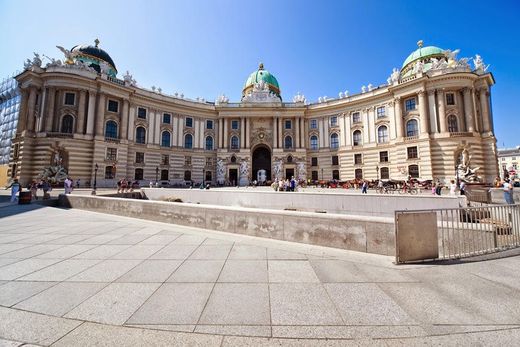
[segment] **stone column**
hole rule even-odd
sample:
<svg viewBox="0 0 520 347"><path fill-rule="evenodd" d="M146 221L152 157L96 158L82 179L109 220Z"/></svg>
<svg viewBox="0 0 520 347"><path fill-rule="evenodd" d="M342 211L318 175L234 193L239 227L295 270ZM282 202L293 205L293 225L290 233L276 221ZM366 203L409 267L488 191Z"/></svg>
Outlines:
<svg viewBox="0 0 520 347"><path fill-rule="evenodd" d="M324 117L323 119L324 131L324 147L330 147L330 143L329 124L329 119L328 117Z"/></svg>
<svg viewBox="0 0 520 347"><path fill-rule="evenodd" d="M223 148L229 148L228 141L228 121L225 117L224 120L224 125Z"/></svg>
<svg viewBox="0 0 520 347"><path fill-rule="evenodd" d="M76 131L77 133L82 134L84 133L85 113L86 96L86 92L85 90L81 90L79 94L78 113Z"/></svg>
<svg viewBox="0 0 520 347"><path fill-rule="evenodd" d="M219 119L218 124L218 133L217 148L223 148L223 119Z"/></svg>
<svg viewBox="0 0 520 347"><path fill-rule="evenodd" d="M279 117L278 120L278 148L283 148L283 122L282 117Z"/></svg>
<svg viewBox="0 0 520 347"><path fill-rule="evenodd" d="M156 110L155 113L155 120L154 125L153 125L155 129L154 131L155 135L155 139L154 143L158 145L162 144L161 143L161 130L160 132L161 116L162 116L160 112Z"/></svg>
<svg viewBox="0 0 520 347"><path fill-rule="evenodd" d="M89 100L88 104L87 121L87 125L86 134L91 136L94 134L95 114L96 92L92 91L89 91Z"/></svg>
<svg viewBox="0 0 520 347"><path fill-rule="evenodd" d="M148 127L146 143L149 144L154 144L155 140L154 141L155 133L155 128L154 124L155 120L155 111L151 109L149 109L148 116Z"/></svg>
<svg viewBox="0 0 520 347"><path fill-rule="evenodd" d="M128 126L127 134L128 138L129 141L133 141L134 137L134 125L136 109L135 105L131 105L127 107L129 107ZM125 133L122 133L122 135L123 137Z"/></svg>
<svg viewBox="0 0 520 347"><path fill-rule="evenodd" d="M295 119L296 127L295 131L296 133L295 138L296 136L295 143L295 148L300 148L300 117L296 117Z"/></svg>
<svg viewBox="0 0 520 347"><path fill-rule="evenodd" d="M482 131L481 122L481 117L477 117L477 112L476 93L472 88L470 95L471 93L471 103L472 103L474 118L473 116L474 121L475 131L480 132Z"/></svg>
<svg viewBox="0 0 520 347"><path fill-rule="evenodd" d="M464 108L465 114L466 131L471 132L475 131L474 126L474 115L473 104L471 98L471 89L466 87L463 91Z"/></svg>
<svg viewBox="0 0 520 347"><path fill-rule="evenodd" d="M467 131L467 124L465 120L464 114L464 110L463 105L464 101L460 90L458 90L454 92L455 96L457 111L458 111L459 131Z"/></svg>
<svg viewBox="0 0 520 347"><path fill-rule="evenodd" d="M438 94L437 94L439 106L439 116L440 132L442 133L446 133L447 131L446 116L445 95L444 91L442 90L438 90Z"/></svg>
<svg viewBox="0 0 520 347"><path fill-rule="evenodd" d="M120 132L119 137L120 138L124 139L128 132L129 114L129 103L127 99L123 100L123 104L121 116L121 128Z"/></svg>
<svg viewBox="0 0 520 347"><path fill-rule="evenodd" d="M250 148L250 138L251 122L251 118L247 119L246 120L246 148Z"/></svg>
<svg viewBox="0 0 520 347"><path fill-rule="evenodd" d="M103 131L104 129L105 107L105 101L106 97L104 93L99 93L98 98L98 102L96 115L95 134L96 137L104 137Z"/></svg>
<svg viewBox="0 0 520 347"><path fill-rule="evenodd" d="M46 111L47 111L45 115L45 132L52 132L53 123L55 106L55 98L56 92L55 88L51 87L50 87L48 91L49 96L48 97L48 105Z"/></svg>
<svg viewBox="0 0 520 347"><path fill-rule="evenodd" d="M273 148L278 148L278 119L277 117L273 117Z"/></svg>
<svg viewBox="0 0 520 347"><path fill-rule="evenodd" d="M23 89L21 89L21 100L20 105L19 118L17 126L17 132L21 132L25 130L26 124L26 115L28 107L28 102L29 94L27 90Z"/></svg>
<svg viewBox="0 0 520 347"><path fill-rule="evenodd" d="M483 123L483 132L487 132L491 131L491 127L489 114L488 101L488 94L486 89L481 87L480 92L480 98L481 112L481 116Z"/></svg>
<svg viewBox="0 0 520 347"><path fill-rule="evenodd" d="M396 126L396 135L397 139L399 139L403 137L403 122L401 98L399 97L398 97L394 99L395 104L394 105L395 116Z"/></svg>
<svg viewBox="0 0 520 347"><path fill-rule="evenodd" d="M362 110L362 114L363 134L363 144L366 145L370 142L370 134L369 121L368 108L366 108Z"/></svg>
<svg viewBox="0 0 520 347"><path fill-rule="evenodd" d="M344 118L344 122L345 126L344 135L345 145L347 146L351 146L351 123L350 116L346 116L345 114Z"/></svg>
<svg viewBox="0 0 520 347"><path fill-rule="evenodd" d="M35 88L30 88L28 106L26 118L26 129L30 131L34 131L35 123L36 117L35 119L35 114L36 100L37 92Z"/></svg>
<svg viewBox="0 0 520 347"><path fill-rule="evenodd" d="M245 148L245 118L243 117L241 117L241 121L240 136L240 148Z"/></svg>
<svg viewBox="0 0 520 347"><path fill-rule="evenodd" d="M428 104L429 108L430 124L430 130L432 134L437 132L438 134L439 130L437 126L437 118L438 118L436 105L435 100L435 90L429 90L428 93Z"/></svg>
<svg viewBox="0 0 520 347"><path fill-rule="evenodd" d="M418 95L419 95L419 104L420 124L421 134L428 134L429 130L428 117L428 113L427 100L425 96L425 92L424 91L420 91Z"/></svg>

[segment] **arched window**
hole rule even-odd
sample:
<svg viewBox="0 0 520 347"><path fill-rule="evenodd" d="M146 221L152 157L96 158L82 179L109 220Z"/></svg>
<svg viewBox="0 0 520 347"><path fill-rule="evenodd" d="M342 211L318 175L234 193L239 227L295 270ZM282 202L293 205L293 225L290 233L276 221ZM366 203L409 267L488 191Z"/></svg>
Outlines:
<svg viewBox="0 0 520 347"><path fill-rule="evenodd" d="M146 140L146 129L143 127L137 127L136 130L136 138L135 142L141 144L145 144Z"/></svg>
<svg viewBox="0 0 520 347"><path fill-rule="evenodd" d="M353 144L354 146L358 146L362 145L362 134L360 130L355 130L353 134Z"/></svg>
<svg viewBox="0 0 520 347"><path fill-rule="evenodd" d="M383 179L389 179L389 168L387 167L383 167L381 168L380 169L380 178Z"/></svg>
<svg viewBox="0 0 520 347"><path fill-rule="evenodd" d="M337 180L339 180L339 170L333 170L332 173L332 179Z"/></svg>
<svg viewBox="0 0 520 347"><path fill-rule="evenodd" d="M339 148L339 137L337 133L332 133L330 137L330 147L331 149L335 149Z"/></svg>
<svg viewBox="0 0 520 347"><path fill-rule="evenodd" d="M164 147L170 147L171 143L171 135L169 131L163 131L161 135L161 146Z"/></svg>
<svg viewBox="0 0 520 347"><path fill-rule="evenodd" d="M410 119L406 124L406 131L407 137L418 136L418 123L416 119Z"/></svg>
<svg viewBox="0 0 520 347"><path fill-rule="evenodd" d="M239 140L237 136L232 136L231 139L231 149L239 149Z"/></svg>
<svg viewBox="0 0 520 347"><path fill-rule="evenodd" d="M187 134L185 135L184 144L184 148L188 149L192 149L193 147L193 136L191 134Z"/></svg>
<svg viewBox="0 0 520 347"><path fill-rule="evenodd" d="M419 166L417 165L410 165L408 168L408 173L411 178L419 178Z"/></svg>
<svg viewBox="0 0 520 347"><path fill-rule="evenodd" d="M213 150L213 138L211 136L207 136L205 140L205 149L208 150Z"/></svg>
<svg viewBox="0 0 520 347"><path fill-rule="evenodd" d="M118 126L116 122L112 120L110 120L106 122L105 129L105 138L116 139L117 139L118 135Z"/></svg>
<svg viewBox="0 0 520 347"><path fill-rule="evenodd" d="M448 130L450 133L454 132L458 132L458 125L457 118L455 115L451 115L447 117L448 125Z"/></svg>
<svg viewBox="0 0 520 347"><path fill-rule="evenodd" d="M135 169L134 178L136 180L143 180L143 169L141 168L137 168Z"/></svg>
<svg viewBox="0 0 520 347"><path fill-rule="evenodd" d="M293 162L293 158L290 154L287 158L287 163L292 163Z"/></svg>
<svg viewBox="0 0 520 347"><path fill-rule="evenodd" d="M187 181L191 181L191 171L188 170L184 172L184 180Z"/></svg>
<svg viewBox="0 0 520 347"><path fill-rule="evenodd" d="M74 119L71 115L66 115L62 118L61 127L61 133L67 133L71 134L73 133L73 129Z"/></svg>
<svg viewBox="0 0 520 347"><path fill-rule="evenodd" d="M388 132L388 128L385 126L380 126L378 129L378 143L386 143L389 141Z"/></svg>
<svg viewBox="0 0 520 347"><path fill-rule="evenodd" d="M312 135L314 136L311 136L310 140L310 144L311 150L318 150L318 137L316 135Z"/></svg>
<svg viewBox="0 0 520 347"><path fill-rule="evenodd" d="M362 179L363 177L362 169L355 169L355 178L358 179Z"/></svg>
<svg viewBox="0 0 520 347"><path fill-rule="evenodd" d="M286 136L284 140L284 148L287 149L291 149L292 147L292 137L290 136Z"/></svg>

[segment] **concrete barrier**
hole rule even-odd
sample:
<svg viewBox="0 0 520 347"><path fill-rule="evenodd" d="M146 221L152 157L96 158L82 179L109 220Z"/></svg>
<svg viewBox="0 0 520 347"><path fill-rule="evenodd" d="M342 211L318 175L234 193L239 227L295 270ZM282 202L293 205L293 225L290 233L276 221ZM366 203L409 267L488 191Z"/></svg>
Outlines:
<svg viewBox="0 0 520 347"><path fill-rule="evenodd" d="M131 217L220 231L330 247L386 255L395 255L395 245L394 222L393 218L356 216L275 210L179 203L144 200L135 200L96 196L60 195L60 206Z"/></svg>

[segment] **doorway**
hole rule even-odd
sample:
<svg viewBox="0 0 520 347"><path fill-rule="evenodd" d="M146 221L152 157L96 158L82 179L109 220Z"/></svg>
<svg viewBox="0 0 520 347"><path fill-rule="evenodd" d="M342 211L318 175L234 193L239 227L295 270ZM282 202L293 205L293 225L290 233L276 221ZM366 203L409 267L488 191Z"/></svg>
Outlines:
<svg viewBox="0 0 520 347"><path fill-rule="evenodd" d="M252 175L253 179L256 179L259 170L266 170L266 180L272 180L271 175L271 152L269 148L265 146L261 145L254 150L252 154Z"/></svg>
<svg viewBox="0 0 520 347"><path fill-rule="evenodd" d="M229 181L232 186L236 186L238 182L238 169L229 169Z"/></svg>
<svg viewBox="0 0 520 347"><path fill-rule="evenodd" d="M287 179L291 179L294 175L294 168L287 168L285 171L285 178Z"/></svg>

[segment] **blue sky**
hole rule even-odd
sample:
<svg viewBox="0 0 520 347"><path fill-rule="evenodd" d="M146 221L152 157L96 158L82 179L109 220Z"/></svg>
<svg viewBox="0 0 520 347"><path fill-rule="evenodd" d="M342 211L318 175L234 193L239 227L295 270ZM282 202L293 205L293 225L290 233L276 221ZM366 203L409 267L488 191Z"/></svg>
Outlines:
<svg viewBox="0 0 520 347"><path fill-rule="evenodd" d="M520 145L517 122L520 116L516 102L520 96L520 75L518 60L520 52L520 28L518 24L520 1L501 1L494 5L487 1L420 2L416 1L223 1L92 1L84 2L64 1L0 0L0 31L2 35L0 77L5 77L22 68L24 59L31 57L33 51L57 58L63 57L55 46L60 45L69 48L77 44L92 44L95 38L99 38L101 47L107 51L116 63L120 78L128 69L140 85L149 88L153 85L162 88L165 93L183 92L189 98L202 97L211 101L224 92L233 101L238 101L245 79L261 63L278 78L284 100L290 100L299 90L312 102L321 96L336 97L340 91L360 92L361 85L385 83L393 67L398 67L416 47L417 40L446 49L460 49L459 57L470 57L480 53L495 78L496 84L492 89L492 101L498 145L509 147Z"/></svg>

